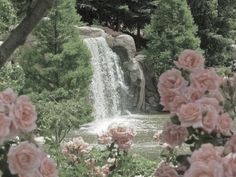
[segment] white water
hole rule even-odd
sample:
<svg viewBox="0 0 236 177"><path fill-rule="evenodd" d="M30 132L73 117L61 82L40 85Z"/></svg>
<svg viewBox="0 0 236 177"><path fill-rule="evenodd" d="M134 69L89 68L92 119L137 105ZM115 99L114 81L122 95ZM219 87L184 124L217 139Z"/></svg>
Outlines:
<svg viewBox="0 0 236 177"><path fill-rule="evenodd" d="M96 120L112 117L119 116L121 113L121 91L127 88L124 81L124 75L122 70L119 64L119 56L111 50L106 41L103 37L99 37L95 38L88 38L84 40L90 51L92 56L91 62L93 69L93 76L92 80L91 87L93 106L93 114Z"/></svg>

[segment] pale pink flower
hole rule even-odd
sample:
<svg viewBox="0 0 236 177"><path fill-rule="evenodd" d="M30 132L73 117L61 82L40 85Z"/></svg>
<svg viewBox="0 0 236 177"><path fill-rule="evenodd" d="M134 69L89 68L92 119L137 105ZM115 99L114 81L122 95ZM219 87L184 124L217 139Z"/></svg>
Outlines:
<svg viewBox="0 0 236 177"><path fill-rule="evenodd" d="M170 111L172 115L178 114L177 113L178 111L181 106L182 105L187 103L188 102L186 98L183 96L175 96L172 102L169 102Z"/></svg>
<svg viewBox="0 0 236 177"><path fill-rule="evenodd" d="M195 103L189 103L181 105L181 106L177 113L178 116L182 126L185 127L191 127L191 126L195 128L198 127L202 127L202 108L201 104Z"/></svg>
<svg viewBox="0 0 236 177"><path fill-rule="evenodd" d="M6 104L11 104L15 102L16 100L17 94L10 88L9 88L5 90L0 93L0 100L4 101L2 102Z"/></svg>
<svg viewBox="0 0 236 177"><path fill-rule="evenodd" d="M218 118L217 130L224 135L229 136L231 135L230 131L232 127L232 119L228 113L223 113L225 114L221 114Z"/></svg>
<svg viewBox="0 0 236 177"><path fill-rule="evenodd" d="M39 170L42 175L42 177L57 177L58 175L58 174L57 170L56 165L53 160L47 157L45 157L42 161L40 166L40 170Z"/></svg>
<svg viewBox="0 0 236 177"><path fill-rule="evenodd" d="M189 169L185 172L184 177L225 177L224 175L224 171L223 164L217 161L212 160L208 162L210 163L205 163L201 161L199 161L192 163Z"/></svg>
<svg viewBox="0 0 236 177"><path fill-rule="evenodd" d="M6 114L0 113L0 140L5 138L5 137L9 135L10 131L10 126L11 120L9 118L4 115Z"/></svg>
<svg viewBox="0 0 236 177"><path fill-rule="evenodd" d="M223 158L224 171L225 177L235 177L236 175L236 155L235 153L231 153L229 154Z"/></svg>
<svg viewBox="0 0 236 177"><path fill-rule="evenodd" d="M14 174L34 174L36 170L37 171L40 166L41 161L40 156L41 158L41 152L34 144L27 142L21 142L20 144L16 146L12 146L9 151L7 157L8 155L7 163L8 161L9 168L11 173Z"/></svg>
<svg viewBox="0 0 236 177"><path fill-rule="evenodd" d="M35 107L32 103L27 96L23 95L23 96L18 97L14 110L15 119L14 121L14 125L21 131L25 132L29 132L35 129L36 127L36 123L37 115Z"/></svg>
<svg viewBox="0 0 236 177"><path fill-rule="evenodd" d="M177 95L175 91L166 91L162 93L160 99L160 104L164 106L164 109L162 110L166 111L170 110L172 106L171 104L174 100L176 96Z"/></svg>
<svg viewBox="0 0 236 177"><path fill-rule="evenodd" d="M162 163L158 169L157 169L155 173L155 177L179 177L179 176L175 170L175 169L169 166L168 164Z"/></svg>
<svg viewBox="0 0 236 177"><path fill-rule="evenodd" d="M218 100L218 102L223 103L225 100L223 96L219 90L212 90L214 91L210 91L208 95L210 97L214 98Z"/></svg>
<svg viewBox="0 0 236 177"><path fill-rule="evenodd" d="M177 62L174 62L178 68L188 70L186 71L191 71L191 72L195 71L199 69L203 69L204 67L204 60L203 56L199 53L193 50L187 49L186 49L179 55L178 60Z"/></svg>
<svg viewBox="0 0 236 177"><path fill-rule="evenodd" d="M180 146L186 139L188 135L188 132L186 128L179 125L174 124L170 123L168 123L164 128L164 129L161 135L161 139L166 143L172 148L177 147L175 146Z"/></svg>
<svg viewBox="0 0 236 177"><path fill-rule="evenodd" d="M192 154L190 159L189 159L191 164L195 162L202 161L200 162L209 163L211 161L217 161L221 162L221 156L223 153L223 147L216 147L209 143L207 144L202 144L200 148L199 149L194 151Z"/></svg>
<svg viewBox="0 0 236 177"><path fill-rule="evenodd" d="M189 86L191 87L187 87L185 94L186 94L186 98L190 101L193 102L201 98L203 95L202 91L198 89L191 85Z"/></svg>
<svg viewBox="0 0 236 177"><path fill-rule="evenodd" d="M204 107L209 106L207 105L213 106L218 113L223 112L223 108L224 107L220 106L219 101L215 98L203 97L198 100L196 102L200 104Z"/></svg>
<svg viewBox="0 0 236 177"><path fill-rule="evenodd" d="M208 106L204 106L203 109L204 111L202 120L203 128L206 132L210 133L214 130L215 130L218 120L218 113L215 108L211 105L206 105Z"/></svg>
<svg viewBox="0 0 236 177"><path fill-rule="evenodd" d="M106 145L110 143L112 138L111 137L108 132L107 133L103 133L103 134L97 136L98 138L98 143L101 144Z"/></svg>
<svg viewBox="0 0 236 177"><path fill-rule="evenodd" d="M194 87L195 87L203 92L208 91L219 89L219 87L221 83L222 79L218 76L213 68L209 69L207 69L200 71L202 72L193 73L190 75L190 79Z"/></svg>
<svg viewBox="0 0 236 177"><path fill-rule="evenodd" d="M161 96L167 91L173 90L177 90L182 88L182 87L187 85L187 81L183 78L180 71L175 69L173 69L165 72L160 76L158 84L158 90Z"/></svg>
<svg viewBox="0 0 236 177"><path fill-rule="evenodd" d="M109 128L109 133L111 136L113 141L118 145L120 149L127 150L131 147L133 139L136 134L132 128L127 127L120 125L111 125Z"/></svg>

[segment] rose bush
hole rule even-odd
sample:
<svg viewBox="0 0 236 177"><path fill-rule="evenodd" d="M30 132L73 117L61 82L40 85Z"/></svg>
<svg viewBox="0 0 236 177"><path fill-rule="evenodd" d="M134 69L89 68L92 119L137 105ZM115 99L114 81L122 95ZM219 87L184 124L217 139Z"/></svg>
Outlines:
<svg viewBox="0 0 236 177"><path fill-rule="evenodd" d="M0 93L0 152L1 150L0 159L1 164L0 169L3 174L1 175L10 177L17 175L20 177L57 177L58 175L56 165L52 159L45 153L40 149L34 140L34 135L29 133L36 129L37 113L35 107L28 97L24 95L17 97L17 95L12 89L8 88Z"/></svg>
<svg viewBox="0 0 236 177"><path fill-rule="evenodd" d="M204 68L204 62L205 60L201 54L189 49L183 51L175 63L178 69L172 69L165 72L159 77L158 90L160 94L160 100L164 111L169 111L171 114L171 123L167 123L162 132L155 133L154 137L156 141L168 144L165 147L169 154L165 156L165 162L160 165L156 171L155 176L160 177L172 176L197 177L230 177L236 176L236 156L235 149L236 135L232 130L233 119L232 112L236 113L234 104L230 110L225 111L224 106L225 102L229 102L233 104L235 96L234 90L236 83L236 77L223 78L219 76L214 68ZM189 148L192 153L175 155L173 153L176 147L181 147L185 148Z"/></svg>

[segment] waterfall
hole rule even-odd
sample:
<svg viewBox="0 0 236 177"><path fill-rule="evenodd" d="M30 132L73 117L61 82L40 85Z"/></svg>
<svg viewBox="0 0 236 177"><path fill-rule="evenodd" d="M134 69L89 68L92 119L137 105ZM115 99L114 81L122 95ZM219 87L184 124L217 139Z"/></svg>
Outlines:
<svg viewBox="0 0 236 177"><path fill-rule="evenodd" d="M95 119L101 119L116 116L121 114L121 108L122 104L121 100L122 92L127 89L124 80L124 75L122 70L119 64L119 56L111 50L106 41L104 37L99 37L95 38L88 38L84 40L90 51L92 56L91 58L91 62L93 70L93 74L91 86L91 99L93 103L93 112Z"/></svg>

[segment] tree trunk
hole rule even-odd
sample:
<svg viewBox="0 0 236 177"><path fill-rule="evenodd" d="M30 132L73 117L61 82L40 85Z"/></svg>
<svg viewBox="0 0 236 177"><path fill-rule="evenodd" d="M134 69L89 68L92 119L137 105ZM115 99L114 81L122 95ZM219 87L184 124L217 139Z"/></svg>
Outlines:
<svg viewBox="0 0 236 177"><path fill-rule="evenodd" d="M18 47L24 43L27 37L33 29L39 22L44 16L48 9L50 9L53 5L55 0L37 0L34 7L32 8L31 12L27 14L27 15L17 27L13 30L11 32L9 36L6 40L0 47L0 68L2 67L11 55L16 49Z"/></svg>

